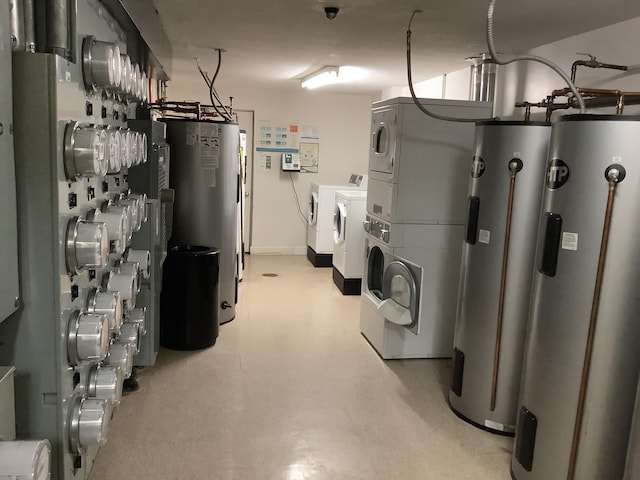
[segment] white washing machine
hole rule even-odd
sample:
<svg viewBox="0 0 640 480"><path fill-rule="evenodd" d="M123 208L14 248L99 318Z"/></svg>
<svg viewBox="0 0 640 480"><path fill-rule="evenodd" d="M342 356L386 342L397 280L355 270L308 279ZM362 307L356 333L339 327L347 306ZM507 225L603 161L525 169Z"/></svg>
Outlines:
<svg viewBox="0 0 640 480"><path fill-rule="evenodd" d="M367 175L352 174L347 185L326 185L311 183L311 189L309 198L307 218L308 222L307 235L307 257L312 264L317 267L331 267L333 250L333 213L335 202L335 193L339 190L367 190Z"/></svg>
<svg viewBox="0 0 640 480"><path fill-rule="evenodd" d="M372 111L372 141L370 146L367 209L369 213L389 223L442 224L464 224L466 216L466 203L469 175L474 148L474 123L458 123L436 120L420 111L411 98L402 97L374 103ZM477 118L491 117L492 105L488 102L423 99L422 102L435 112L456 117Z"/></svg>
<svg viewBox="0 0 640 480"><path fill-rule="evenodd" d="M464 225L407 225L389 224L368 215L365 224L368 230L365 234L365 258L361 300L360 328L363 335L383 359L424 358L435 358L450 357L452 353L460 264Z"/></svg>
<svg viewBox="0 0 640 480"><path fill-rule="evenodd" d="M361 291L361 281L364 269L364 236L363 225L366 215L366 191L340 191L336 191L333 221L333 239L334 243L333 258L333 281L344 295L359 295Z"/></svg>

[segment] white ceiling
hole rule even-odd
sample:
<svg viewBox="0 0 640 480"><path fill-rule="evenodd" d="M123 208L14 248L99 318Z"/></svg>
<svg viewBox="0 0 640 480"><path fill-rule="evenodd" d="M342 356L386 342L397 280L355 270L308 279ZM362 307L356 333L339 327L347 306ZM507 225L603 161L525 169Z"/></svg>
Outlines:
<svg viewBox="0 0 640 480"><path fill-rule="evenodd" d="M357 82L326 87L322 91L352 93L375 94L387 87L406 85L405 42L407 25L413 9L421 9L424 13L416 17L413 24L414 64L414 81L418 82L464 67L466 57L485 51L485 29L488 0L157 0L153 0L165 30L174 48L174 69L190 65L192 57L200 57L206 70L213 74L216 62L214 47L227 49L216 86L231 85L250 88L299 88L300 78L326 65L351 66L367 69L367 77ZM567 37L640 16L640 0L500 0L496 3L495 36L498 49L506 53L520 52ZM336 20L327 19L323 9L328 6L341 8ZM198 74L193 62L193 73Z"/></svg>

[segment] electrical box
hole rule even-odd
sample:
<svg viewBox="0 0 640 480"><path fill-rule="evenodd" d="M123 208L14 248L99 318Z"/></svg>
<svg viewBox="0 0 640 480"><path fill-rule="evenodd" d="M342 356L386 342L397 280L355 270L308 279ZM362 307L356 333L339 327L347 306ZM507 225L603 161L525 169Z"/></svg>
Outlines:
<svg viewBox="0 0 640 480"><path fill-rule="evenodd" d="M296 153L282 153L282 170L286 172L300 172L300 155Z"/></svg>

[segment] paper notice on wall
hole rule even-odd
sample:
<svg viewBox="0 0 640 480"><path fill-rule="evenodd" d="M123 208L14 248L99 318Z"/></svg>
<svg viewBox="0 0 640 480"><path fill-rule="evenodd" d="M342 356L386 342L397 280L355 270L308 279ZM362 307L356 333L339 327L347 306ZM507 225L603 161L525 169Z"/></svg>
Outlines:
<svg viewBox="0 0 640 480"><path fill-rule="evenodd" d="M299 148L299 127L297 123L293 122L277 122L264 120L258 122L257 132L256 149L259 152L297 153Z"/></svg>
<svg viewBox="0 0 640 480"><path fill-rule="evenodd" d="M319 153L319 143L315 142L300 142L300 164L301 172L310 173L318 173Z"/></svg>
<svg viewBox="0 0 640 480"><path fill-rule="evenodd" d="M217 169L211 168L204 168L200 171L202 172L203 184L206 187L217 187Z"/></svg>
<svg viewBox="0 0 640 480"><path fill-rule="evenodd" d="M212 124L200 123L200 139L199 146L201 167L204 169L214 169L219 167L220 147L220 139L218 125Z"/></svg>

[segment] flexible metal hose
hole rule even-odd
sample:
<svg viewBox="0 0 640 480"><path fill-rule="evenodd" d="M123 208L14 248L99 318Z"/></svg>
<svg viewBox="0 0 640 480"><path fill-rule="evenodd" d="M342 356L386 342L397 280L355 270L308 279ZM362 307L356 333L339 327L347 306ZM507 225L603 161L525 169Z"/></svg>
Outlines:
<svg viewBox="0 0 640 480"><path fill-rule="evenodd" d="M487 41L489 52L494 62L500 65L504 65L519 61L532 61L544 64L553 70L565 81L575 97L578 103L581 115L586 113L586 107L582 97L568 75L558 66L554 63L542 57L534 55L514 55L508 57L497 53L495 46L493 34L493 21L495 5L496 0L490 0L487 17Z"/></svg>
<svg viewBox="0 0 640 480"><path fill-rule="evenodd" d="M427 115L433 118L444 121L458 122L473 123L490 120L494 120L497 118L460 118L447 116L438 114L429 110L423 105L420 102L415 93L412 78L411 46L411 25L416 14L423 12L420 10L414 10L410 19L406 35L407 59L407 74L408 84L412 99L418 108Z"/></svg>

